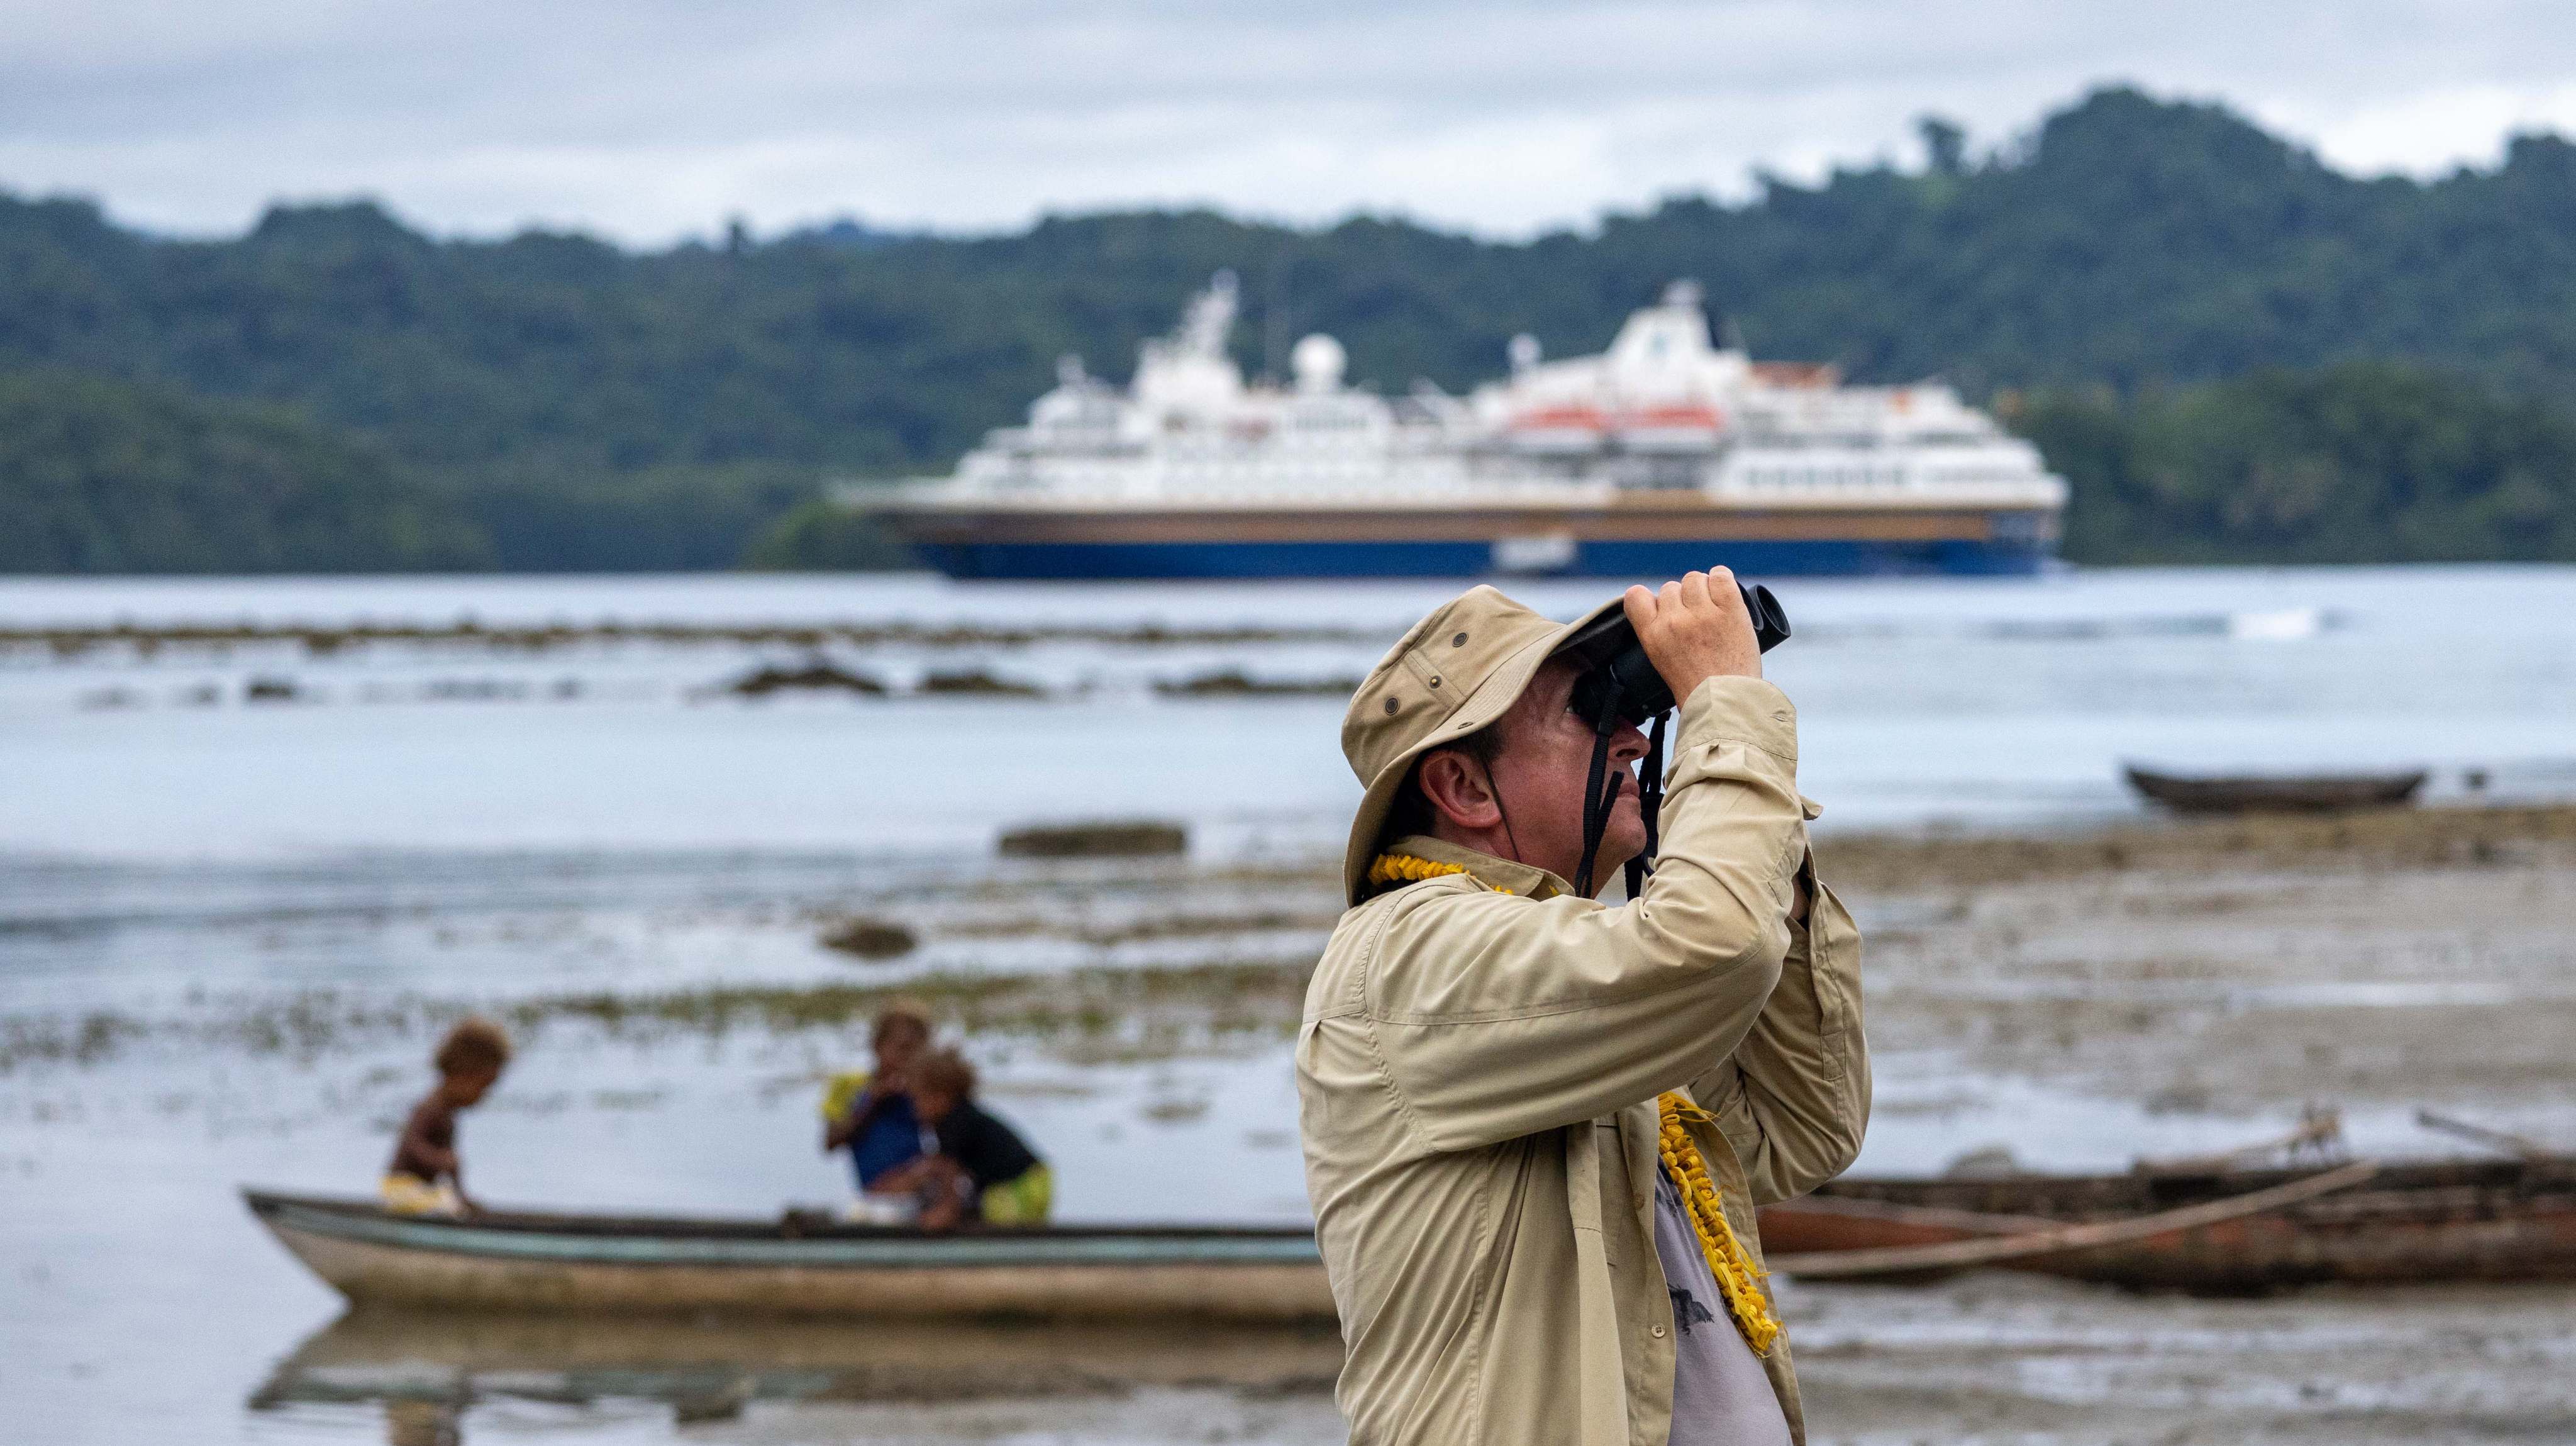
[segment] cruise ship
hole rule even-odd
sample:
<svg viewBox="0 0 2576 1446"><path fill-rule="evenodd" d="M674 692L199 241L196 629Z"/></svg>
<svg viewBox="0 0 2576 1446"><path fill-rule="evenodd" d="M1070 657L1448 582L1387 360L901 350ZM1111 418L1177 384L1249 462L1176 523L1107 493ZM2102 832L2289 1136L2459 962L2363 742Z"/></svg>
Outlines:
<svg viewBox="0 0 2576 1446"><path fill-rule="evenodd" d="M1319 333L1294 344L1286 383L1247 382L1226 349L1238 309L1236 280L1220 272L1170 335L1145 342L1128 387L1100 380L1069 356L1022 426L995 429L949 476L843 492L847 503L877 516L943 573L969 579L1287 578L1518 575L1648 578L1721 563L1753 575L2028 574L2050 558L2067 489L2036 452L1941 383L1846 387L1831 366L1759 361L1713 340L1699 287L1684 280L1629 317L1601 355L1549 360L1526 334L1509 342L1506 374L1459 397L1425 382L1391 398L1346 382L1343 346Z"/></svg>

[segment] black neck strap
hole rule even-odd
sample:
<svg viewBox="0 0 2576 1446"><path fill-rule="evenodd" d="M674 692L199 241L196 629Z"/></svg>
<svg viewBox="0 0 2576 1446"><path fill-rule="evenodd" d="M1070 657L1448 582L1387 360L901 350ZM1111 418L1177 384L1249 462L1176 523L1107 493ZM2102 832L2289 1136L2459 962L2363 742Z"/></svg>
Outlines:
<svg viewBox="0 0 2576 1446"><path fill-rule="evenodd" d="M1593 898L1595 861L1626 770L1609 768L1610 743L1619 725L1615 695L1605 701L1602 714L1594 720L1596 737L1587 780L1583 826L1583 852L1575 885L1578 897ZM1626 864L1626 880L1629 898L1640 897L1645 877L1651 873L1659 844L1659 812L1664 790L1664 747L1666 727L1670 712L1657 712L1650 726L1648 749L1639 772L1641 813L1646 841L1642 852Z"/></svg>
<svg viewBox="0 0 2576 1446"><path fill-rule="evenodd" d="M1666 725L1670 713L1657 713L1651 724L1648 749L1640 768L1641 814L1645 832L1644 848L1640 854L1628 861L1625 872L1628 897L1632 900L1641 897L1645 879L1652 872L1659 847L1659 816L1664 787L1664 746Z"/></svg>
<svg viewBox="0 0 2576 1446"><path fill-rule="evenodd" d="M1583 826L1583 854L1575 884L1578 897L1593 898L1595 861L1626 770L1609 768L1609 747L1619 724L1615 695L1594 722L1596 737L1587 780ZM1664 789L1664 741L1669 712L1658 713L1652 721L1647 751L1639 775L1641 814L1646 834L1644 850L1627 863L1625 872L1629 898L1640 897L1645 879L1651 872L1659 844L1659 812Z"/></svg>
<svg viewBox="0 0 2576 1446"><path fill-rule="evenodd" d="M1611 740L1619 724L1616 691L1606 689L1599 716L1593 720L1596 734L1584 798L1582 854L1578 867L1576 894L1584 898L1593 898L1595 860L1606 829L1607 818L1616 801L1619 779L1607 766Z"/></svg>

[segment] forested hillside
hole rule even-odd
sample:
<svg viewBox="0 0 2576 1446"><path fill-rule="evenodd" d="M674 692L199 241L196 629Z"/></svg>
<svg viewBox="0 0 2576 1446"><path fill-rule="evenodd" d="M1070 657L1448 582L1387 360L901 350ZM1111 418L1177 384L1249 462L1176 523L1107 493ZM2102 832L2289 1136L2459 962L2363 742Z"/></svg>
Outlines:
<svg viewBox="0 0 2576 1446"><path fill-rule="evenodd" d="M2024 395L2030 424L2080 486L2070 554L2101 559L2299 555L2466 556L2542 538L2568 556L2576 481L2526 457L2490 487L2338 462L2337 500L2398 487L2357 514L2408 519L2398 532L2325 536L2356 513L2260 506L2273 531L2211 524L2233 505L2163 485L2183 463L2122 463L2101 486L2066 451L2080 415L2160 458L2164 431L2307 422L2270 403L2196 411L2190 398L2369 392L2342 363L2396 364L2453 431L2509 414L2545 431L2576 394L2576 148L2553 136L2517 139L2500 168L2425 183L2343 176L2226 111L2110 89L2046 119L2027 140L1979 163L1944 144L1927 170L1850 169L1813 188L1774 181L1741 206L1685 198L1578 233L1499 245L1378 219L1307 232L1200 213L1085 215L994 238L851 238L847 230L637 254L578 237L534 233L496 242L432 241L367 205L275 210L236 241L171 241L119 229L87 202L0 200L0 368L71 370L229 398L288 403L386 457L480 528L506 566L706 566L734 559L829 470L879 475L940 466L1048 384L1054 357L1072 351L1113 376L1219 266L1242 274L1247 314L1234 345L1256 372L1309 329L1342 337L1357 377L1396 389L1421 376L1455 389L1499 371L1505 338L1528 330L1553 354L1597 349L1626 312L1678 275L1700 278L1723 319L1759 356L1837 361L1860 380L1945 375L1977 398ZM2226 493L2235 463L2195 441L2189 471ZM2546 525L2468 520L2458 498L2495 491L2500 512ZM2237 437L2245 458L2273 456L2272 439ZM774 537L763 556L800 555Z"/></svg>
<svg viewBox="0 0 2576 1446"><path fill-rule="evenodd" d="M2104 389L2001 398L2003 418L2034 440L2074 487L2064 542L2067 556L2091 562L2210 562L2353 563L2385 561L2576 560L2576 426L2565 411L2534 400L2493 395L2453 375L2398 363L2350 362L2315 371L2265 370L2227 381L2149 390L2124 400Z"/></svg>
<svg viewBox="0 0 2576 1446"><path fill-rule="evenodd" d="M276 572L408 571L487 567L494 561L487 535L454 507L404 480L383 457L272 404L209 403L169 391L65 372L0 375L0 572Z"/></svg>

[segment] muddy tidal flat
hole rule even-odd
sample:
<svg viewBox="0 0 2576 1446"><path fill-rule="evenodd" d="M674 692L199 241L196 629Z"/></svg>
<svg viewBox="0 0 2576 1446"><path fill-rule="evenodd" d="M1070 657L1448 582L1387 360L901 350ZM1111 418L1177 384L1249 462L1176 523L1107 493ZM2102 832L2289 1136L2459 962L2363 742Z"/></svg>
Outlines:
<svg viewBox="0 0 2576 1446"><path fill-rule="evenodd" d="M1181 1192L1208 1218L1297 1219L1302 1212L1285 1069L1305 965L1334 911L1326 868L1142 861L1024 864L968 882L858 891L792 876L736 880L669 917L647 908L626 929L776 948L850 908L899 920L921 938L920 958L797 981L613 991L535 987L513 994L248 988L57 1017L19 1005L0 1024L0 1156L24 1223L10 1234L10 1366L79 1440L88 1392L116 1382L209 1440L1102 1441L1334 1441L1330 1336L767 1327L349 1317L254 1231L227 1198L231 1179L343 1189L363 1184L393 1119L423 1081L414 1058L446 1017L469 1005L499 1010L523 1039L523 1066L466 1132L483 1192L525 1202L762 1213L839 1188L809 1142L819 1075L855 1058L872 1008L896 992L926 1001L995 1075L994 1098L1057 1158L1071 1215L1167 1217ZM2311 1104L2339 1107L2354 1151L2398 1157L2459 1149L2413 1124L2421 1105L2564 1144L2576 1133L2576 809L2526 806L2000 835L1827 837L1818 852L1869 930L1868 1017L1881 1082L1864 1173L1928 1173L1986 1146L2040 1169L2123 1168L2133 1157L2221 1149L2280 1132ZM2576 1435L2576 1302L2563 1287L2313 1291L2249 1302L2149 1297L1987 1272L1928 1287L1787 1286L1819 1441L2262 1442L2541 1440ZM458 931L579 954L585 929L524 899ZM218 1296L233 1324L161 1352L162 1322ZM262 927L402 930L395 917Z"/></svg>
<svg viewBox="0 0 2576 1446"><path fill-rule="evenodd" d="M925 578L417 579L0 582L0 1442L1335 1443L1332 1335L349 1316L240 1207L240 1186L365 1194L447 1021L475 1010L507 1023L520 1057L461 1131L473 1189L497 1204L760 1217L841 1200L847 1173L815 1147L824 1079L864 1063L867 1020L896 994L925 1001L985 1074L989 1101L1053 1161L1063 1219L1291 1223L1307 1219L1287 1059L1306 974L1339 908L1334 853L1357 791L1335 750L1339 693L1446 586L959 588ZM1781 587L1799 632L1768 664L1801 709L1801 786L1823 802L1818 858L1864 923L1877 1107L1858 1174L1936 1175L1962 1159L2096 1172L2248 1145L2333 1108L2353 1154L2402 1159L2477 1150L2415 1123L2418 1108L2576 1148L2576 568L2086 573L2028 583L1816 582ZM1783 1285L1819 1444L2576 1441L2576 1296L2563 1287L2308 1291L2253 1301L2144 1296L1989 1272L1922 1287ZM2176 770L2429 767L2423 808L2332 819L2183 823L2149 816L2117 781L2126 759ZM1128 857L1058 857L1004 840L1098 821L1149 823ZM1569 616L1600 589L1551 581L1527 596Z"/></svg>

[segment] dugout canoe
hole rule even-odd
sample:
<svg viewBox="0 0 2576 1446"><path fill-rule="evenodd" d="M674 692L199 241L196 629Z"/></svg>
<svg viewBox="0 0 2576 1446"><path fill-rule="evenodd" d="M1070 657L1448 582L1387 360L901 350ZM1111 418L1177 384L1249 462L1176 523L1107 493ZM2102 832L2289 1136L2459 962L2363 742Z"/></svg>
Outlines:
<svg viewBox="0 0 2576 1446"><path fill-rule="evenodd" d="M2333 812L2408 804L2428 779L2425 771L2343 774L2196 776L2164 774L2131 765L2123 770L2130 785L2146 798L2182 813L2299 812Z"/></svg>
<svg viewBox="0 0 2576 1446"><path fill-rule="evenodd" d="M354 1305L484 1311L764 1316L872 1320L980 1319L1289 1322L1331 1321L1335 1312L1312 1233L1306 1228L1139 1226L971 1228L937 1236L905 1228L847 1225L792 1214L777 1221L493 1212L462 1219L394 1215L367 1201L244 1190L249 1209L288 1251Z"/></svg>
<svg viewBox="0 0 2576 1446"><path fill-rule="evenodd" d="M2576 1157L2544 1155L2512 1160L2426 1162L2326 1169L2146 1170L2103 1176L2014 1175L1988 1179L1847 1179L1760 1213L1766 1253L1775 1272L1818 1279L1928 1278L1972 1267L2026 1270L2137 1289L2173 1289L2205 1294L2253 1294L2328 1282L2369 1285L2576 1280ZM2069 1239L2070 1227L2121 1227L2090 1231L2091 1243Z"/></svg>

